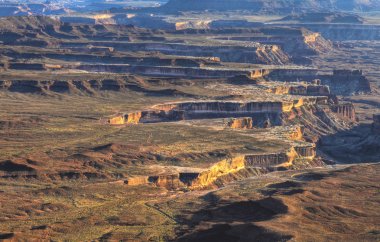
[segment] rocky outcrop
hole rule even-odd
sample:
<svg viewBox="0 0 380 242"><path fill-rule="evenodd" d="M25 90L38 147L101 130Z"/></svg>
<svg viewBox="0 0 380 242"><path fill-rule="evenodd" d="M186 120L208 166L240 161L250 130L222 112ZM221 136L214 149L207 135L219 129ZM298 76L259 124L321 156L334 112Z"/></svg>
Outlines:
<svg viewBox="0 0 380 242"><path fill-rule="evenodd" d="M304 36L304 42L310 49L315 51L317 53L324 53L332 50L333 48L332 43L324 38L322 37L320 33L305 33Z"/></svg>
<svg viewBox="0 0 380 242"><path fill-rule="evenodd" d="M149 184L149 179L148 181L149 177L147 176L139 176L135 177L132 177L128 178L123 182L127 185L131 186L135 186Z"/></svg>
<svg viewBox="0 0 380 242"><path fill-rule="evenodd" d="M183 188L200 189L223 185L227 182L246 178L270 171L288 169L292 168L294 162L301 160L305 162L310 162L314 160L316 156L316 148L314 144L307 143L303 142L293 146L288 150L276 153L253 154L239 155L225 159L216 163L207 169L201 172L183 172L167 174L163 174L150 176L139 176L127 178L124 182L126 185L133 186L150 184L170 190L175 190Z"/></svg>
<svg viewBox="0 0 380 242"><path fill-rule="evenodd" d="M169 190L174 190L184 186L184 184L180 181L179 176L180 178L179 174L169 174L171 175L166 175L150 176L148 180L152 183L159 187L161 187L165 188Z"/></svg>
<svg viewBox="0 0 380 242"><path fill-rule="evenodd" d="M146 185L148 184L158 186L156 187L161 187L170 190L175 190L179 188L183 188L187 186L181 181L183 180L188 182L194 176L191 176L187 179L186 180L182 174L182 176L178 173L176 174L159 175L155 176L141 176L131 177L125 180L124 184L131 186Z"/></svg>
<svg viewBox="0 0 380 242"><path fill-rule="evenodd" d="M168 122L184 120L185 119L184 112L179 110L149 110L147 111L135 112L124 114L118 114L107 119L107 123L113 125L132 124L147 123L151 123Z"/></svg>
<svg viewBox="0 0 380 242"><path fill-rule="evenodd" d="M286 24L296 27L304 27L312 31L321 33L324 37L334 41L341 41L370 40L378 40L380 37L380 26L378 25L349 23L345 24L337 24L333 23L329 24L321 23L302 23L298 24Z"/></svg>
<svg viewBox="0 0 380 242"><path fill-rule="evenodd" d="M122 115L117 115L112 117L108 119L108 123L111 125L121 125L125 124L125 116L121 114Z"/></svg>
<svg viewBox="0 0 380 242"><path fill-rule="evenodd" d="M294 95L315 96L327 96L331 95L329 86L325 85L310 84L304 83L306 84L288 84L274 87L269 89L269 91L275 94L288 94Z"/></svg>
<svg viewBox="0 0 380 242"><path fill-rule="evenodd" d="M361 93L367 93L371 91L370 81L364 76L361 70L335 70L332 76L321 76L322 82L330 87L332 93L338 95L349 95Z"/></svg>
<svg viewBox="0 0 380 242"><path fill-rule="evenodd" d="M109 91L122 92L126 92L130 91L156 96L185 96L189 97L193 95L184 93L175 89L150 89L148 85L143 85L138 77L132 76L127 76L122 78L112 79L82 80L74 80L70 79L66 80L0 80L0 91L6 91L26 93L51 94L60 93L67 93L91 95L95 95L99 92Z"/></svg>
<svg viewBox="0 0 380 242"><path fill-rule="evenodd" d="M245 156L239 156L233 158L227 159L219 162L214 165L206 171L202 172L192 184L192 187L196 188L209 186L219 177L226 174L236 172L239 170L244 168L245 164Z"/></svg>
<svg viewBox="0 0 380 242"><path fill-rule="evenodd" d="M340 104L332 105L331 108L331 110L341 117L341 118L349 120L353 122L356 122L356 117L355 108L353 104L351 103L342 103Z"/></svg>
<svg viewBox="0 0 380 242"><path fill-rule="evenodd" d="M293 22L295 21L301 23L343 23L362 24L364 21L364 19L358 15L347 13L336 13L332 12L318 13L307 13L295 14L289 15L281 19L280 21L289 21Z"/></svg>
<svg viewBox="0 0 380 242"><path fill-rule="evenodd" d="M227 125L231 128L234 129L252 129L253 127L253 123L252 118L248 117L244 117L246 118L242 118L232 119L230 120Z"/></svg>
<svg viewBox="0 0 380 242"><path fill-rule="evenodd" d="M298 141L302 141L304 138L304 127L302 126L296 126L296 127L292 129L289 135L289 139L291 140Z"/></svg>
<svg viewBox="0 0 380 242"><path fill-rule="evenodd" d="M193 21L184 21L175 23L176 30L193 29L211 29L232 28L249 28L260 27L264 25L263 23L257 22L250 22L246 20L205 20L207 21L201 20L197 21L191 20Z"/></svg>
<svg viewBox="0 0 380 242"><path fill-rule="evenodd" d="M262 154L242 155L220 161L214 165L206 171L200 173L198 177L192 182L192 189L197 189L215 186L215 182L223 176L227 176L231 174L237 173L245 169L259 169L263 170L278 169L285 169L292 166L293 162L297 159L303 159L312 161L316 156L316 150L315 145L311 144L306 145L301 145L293 147L287 151L277 153L269 154Z"/></svg>
<svg viewBox="0 0 380 242"><path fill-rule="evenodd" d="M258 47L256 51L256 54L261 63L265 63L272 64L280 65L285 64L290 62L290 58L289 57L286 53L282 51L280 47L276 45L265 45Z"/></svg>
<svg viewBox="0 0 380 242"><path fill-rule="evenodd" d="M335 70L330 74L324 75L320 75L316 69L301 69L297 70L289 69L280 70L279 68L275 70L271 70L269 74L264 77L269 80L276 81L289 82L289 80L300 80L305 81L311 83L315 83L316 78L321 81L318 85L314 84L315 88L311 87L310 92L316 91L320 88L327 90L320 86L328 86L330 90L331 94L340 95L351 95L359 93L366 93L371 91L370 81L364 76L362 70Z"/></svg>
<svg viewBox="0 0 380 242"><path fill-rule="evenodd" d="M313 144L309 144L311 145L296 146L294 147L295 151L298 155L298 156L302 158L313 159L316 157L316 146Z"/></svg>
<svg viewBox="0 0 380 242"><path fill-rule="evenodd" d="M180 110L172 110L168 111L161 110L157 111L143 111L141 114L140 122L143 123L149 123L164 122L168 122L184 120L185 118L184 112Z"/></svg>
<svg viewBox="0 0 380 242"><path fill-rule="evenodd" d="M324 84L329 85L331 89L333 94L340 94L345 95L343 94L363 93L371 91L370 83L368 79L364 76L362 70L334 70L330 79L324 80Z"/></svg>
<svg viewBox="0 0 380 242"><path fill-rule="evenodd" d="M229 101L209 101L187 102L181 102L169 104L159 105L154 106L154 108L159 109L168 110L166 109L175 110L182 110L186 112L186 114L197 114L217 112L220 113L272 113L270 112L277 113L286 112L294 106L299 105L300 102L302 102L301 99L293 102L286 102L256 101L249 102Z"/></svg>
<svg viewBox="0 0 380 242"><path fill-rule="evenodd" d="M133 113L130 113L125 115L124 117L126 121L126 123L131 124L137 124L139 123L141 118L142 118L142 112L137 112Z"/></svg>
<svg viewBox="0 0 380 242"><path fill-rule="evenodd" d="M127 43L121 46L114 44L100 43L121 51L153 51L160 52L166 55L173 55L191 57L205 58L205 63L207 64L206 58L216 57L217 58L224 62L236 62L258 64L286 64L290 63L290 59L287 53L283 51L279 45L254 43L250 46L240 45L219 45L215 46L205 45L206 46L183 44L175 44L164 42L159 42L155 43ZM138 59L135 59L126 57L124 63L128 62L132 64L138 62ZM146 65L149 61L144 61L138 65ZM162 59L162 64L165 63L165 59ZM108 58L104 57L102 58L106 60ZM160 61L157 57L156 61ZM120 64L124 62L119 61ZM140 57L143 60L145 59Z"/></svg>
<svg viewBox="0 0 380 242"><path fill-rule="evenodd" d="M233 118L227 125L232 128L249 129L253 127L260 127L267 128L273 126L278 126L283 124L284 119L294 119L296 115L294 110L305 106L308 109L316 105L324 105L328 104L328 97L304 97L291 101L278 101L274 102L268 101L253 101L249 102L229 101L202 101L182 102L161 104L153 106L151 110L124 114L124 118L118 114L107 121L110 124L129 124L148 123L169 122L185 120L205 119L226 118ZM341 113L346 115L345 110Z"/></svg>

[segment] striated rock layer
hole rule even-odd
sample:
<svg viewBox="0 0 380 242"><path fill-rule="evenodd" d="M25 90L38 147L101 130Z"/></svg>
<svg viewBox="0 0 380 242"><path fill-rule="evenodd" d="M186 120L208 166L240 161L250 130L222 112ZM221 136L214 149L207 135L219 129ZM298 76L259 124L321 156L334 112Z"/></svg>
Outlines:
<svg viewBox="0 0 380 242"><path fill-rule="evenodd" d="M248 117L244 117L246 118L242 118L232 119L232 120L228 122L228 127L232 128L233 129L252 129L253 127L253 123L252 118Z"/></svg>
<svg viewBox="0 0 380 242"><path fill-rule="evenodd" d="M192 186L193 189L205 188L206 187L215 186L215 182L220 178L227 175L237 173L241 170L249 168L262 169L266 171L273 169L277 169L291 167L296 159L305 159L311 161L316 157L316 147L312 144L307 145L297 146L291 148L287 151L282 152L278 153L268 154L262 154L242 155L220 161L207 170L199 174L199 176L193 181Z"/></svg>

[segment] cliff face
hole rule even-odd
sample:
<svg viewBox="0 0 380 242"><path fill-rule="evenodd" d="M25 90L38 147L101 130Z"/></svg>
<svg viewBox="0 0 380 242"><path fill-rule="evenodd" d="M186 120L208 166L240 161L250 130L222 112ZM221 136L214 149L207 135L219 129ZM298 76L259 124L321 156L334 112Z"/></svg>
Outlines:
<svg viewBox="0 0 380 242"><path fill-rule="evenodd" d="M142 116L142 112L137 112L133 113L130 113L126 115L125 116L126 119L128 124L137 124L139 123Z"/></svg>
<svg viewBox="0 0 380 242"><path fill-rule="evenodd" d="M176 190L176 189L185 187L185 185L181 180L180 178L181 174L166 174L168 175L147 176L143 176L131 177L125 180L124 182L125 184L130 186L147 185L156 185L154 186L165 188L169 190ZM183 179L183 174L182 177Z"/></svg>
<svg viewBox="0 0 380 242"><path fill-rule="evenodd" d="M276 94L286 94L312 96L327 96L331 95L329 86L323 85L308 84L304 84L302 85L289 85L277 86L269 89L269 92Z"/></svg>
<svg viewBox="0 0 380 242"><path fill-rule="evenodd" d="M256 54L259 61L257 62L266 63L270 63L280 65L285 64L290 62L290 58L287 54L283 52L279 46L274 45L272 46L262 46L258 48L257 47Z"/></svg>
<svg viewBox="0 0 380 242"><path fill-rule="evenodd" d="M332 93L340 95L353 95L351 94L370 92L371 90L370 82L363 74L361 70L334 70L333 75L328 77L324 77L323 84L329 85Z"/></svg>
<svg viewBox="0 0 380 242"><path fill-rule="evenodd" d="M207 171L201 173L198 177L192 184L192 186L196 188L199 187L206 187L212 185L213 182L219 177L227 174L236 172L245 167L245 156L239 156L237 157L225 160L219 162L213 166Z"/></svg>
<svg viewBox="0 0 380 242"><path fill-rule="evenodd" d="M349 121L356 122L356 115L354 105L351 103L343 103L341 104L333 105L331 109L332 109L332 111L338 114L341 118L351 120Z"/></svg>
<svg viewBox="0 0 380 242"><path fill-rule="evenodd" d="M303 80L313 84L317 80L318 84L310 85L308 92L312 93L329 92L336 95L351 95L359 93L366 93L371 91L370 81L366 77L361 70L335 70L330 74L322 75L318 75L317 70L313 69L302 69L298 70L286 69L282 70L278 69L277 70L273 70L264 78L274 81L280 81L287 82L290 78L293 80Z"/></svg>
<svg viewBox="0 0 380 242"><path fill-rule="evenodd" d="M303 140L304 138L304 127L302 126L296 126L292 132L290 133L289 138L290 140L299 141Z"/></svg>
<svg viewBox="0 0 380 242"><path fill-rule="evenodd" d="M372 25L364 24L366 25L358 24L305 24L299 25L295 24L294 26L300 26L305 27L310 30L320 33L326 38L335 41L359 40L378 40L380 37L380 29L379 25Z"/></svg>
<svg viewBox="0 0 380 242"><path fill-rule="evenodd" d="M125 180L124 182L126 185L135 186L140 185L144 185L149 183L148 178L147 176L140 176L138 177L131 177Z"/></svg>
<svg viewBox="0 0 380 242"><path fill-rule="evenodd" d="M121 125L125 124L125 116L123 115L119 115L114 117L109 118L108 123L112 125Z"/></svg>
<svg viewBox="0 0 380 242"><path fill-rule="evenodd" d="M315 104L320 101L323 101L315 98L299 98L298 100L290 101L256 101L248 102L226 101L183 102L170 104L158 105L153 107L160 110L181 110L188 114L224 113L228 112L229 113L275 113L290 112L292 108L296 108L308 104Z"/></svg>
<svg viewBox="0 0 380 242"><path fill-rule="evenodd" d="M164 175L154 176L150 176L148 180L152 183L159 187L161 187L165 188L169 190L173 190L186 186L180 181L180 177L179 174L173 174L171 175Z"/></svg>
<svg viewBox="0 0 380 242"><path fill-rule="evenodd" d="M320 33L305 33L304 36L304 43L311 49L318 53L322 53L330 51L333 49L332 43L321 36Z"/></svg>
<svg viewBox="0 0 380 242"><path fill-rule="evenodd" d="M314 55L327 52L333 50L333 46L332 42L326 39L317 32L313 32L300 26L301 27L296 28L280 26L268 26L260 28L260 31L266 35L265 37L259 37L256 35L248 40L257 41L264 44L269 42L275 43L280 46L286 53L290 53L294 57L304 57L308 55Z"/></svg>
<svg viewBox="0 0 380 242"><path fill-rule="evenodd" d="M292 124L297 127L306 124L312 130L320 130L319 127L315 127L311 126L312 120L316 120L320 123L324 122L321 126L335 130L340 128L340 123L332 117L331 113L335 113L341 118L355 122L355 110L352 104L329 104L329 97L325 96L316 97L310 96L288 101L269 102L265 101L240 102L236 101L199 101L170 103L155 105L150 110L137 112L114 116L108 120L108 124L128 124L168 122L186 120L192 120L226 118L231 119L226 125L234 129L251 129L255 127L267 128L273 126L283 126L288 124ZM302 140L303 128L297 128L291 136L293 140Z"/></svg>
<svg viewBox="0 0 380 242"><path fill-rule="evenodd" d="M233 129L252 129L253 127L253 123L252 118L246 117L248 118L242 118L232 119L232 120L228 122L228 126Z"/></svg>
<svg viewBox="0 0 380 242"><path fill-rule="evenodd" d="M283 168L287 168L291 167L296 159L305 159L311 161L316 157L315 145L310 144L305 146L296 146L291 148L287 151L278 153L269 154L265 154L243 155L223 160L217 163L207 170L199 174L199 175L192 183L192 188L195 189L203 188L217 185L219 180L223 180L223 177L227 177L227 181L229 176L239 174L245 174L251 177L250 169L257 169L263 172L269 169Z"/></svg>

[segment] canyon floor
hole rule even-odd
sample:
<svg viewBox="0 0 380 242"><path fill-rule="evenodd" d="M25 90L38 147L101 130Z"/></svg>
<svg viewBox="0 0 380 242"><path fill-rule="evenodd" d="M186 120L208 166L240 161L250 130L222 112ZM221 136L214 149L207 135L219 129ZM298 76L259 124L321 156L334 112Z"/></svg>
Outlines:
<svg viewBox="0 0 380 242"><path fill-rule="evenodd" d="M289 26L273 23L273 17L267 17L271 23L224 22L202 25L187 20L195 13L166 17L180 29L174 30L153 29L118 24L64 23L49 17L20 17L0 18L0 214L0 240L19 241L27 240L108 241L380 241L380 184L378 175L380 171L380 84L379 25L356 25L354 35L347 24L300 27L296 24ZM265 22L264 16L250 17ZM342 40L354 36L361 39Z"/></svg>

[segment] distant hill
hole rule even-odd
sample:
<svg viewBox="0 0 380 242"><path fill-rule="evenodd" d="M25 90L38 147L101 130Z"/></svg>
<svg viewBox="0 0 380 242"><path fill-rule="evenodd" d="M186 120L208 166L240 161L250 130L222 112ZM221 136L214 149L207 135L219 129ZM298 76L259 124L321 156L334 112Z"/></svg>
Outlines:
<svg viewBox="0 0 380 242"><path fill-rule="evenodd" d="M241 10L257 12L274 13L280 13L284 14L306 12L316 12L339 11L380 11L380 0L334 0L336 1L329 0L170 0L167 4L161 7L161 10L167 12L196 11L203 11L207 10L212 11L228 11Z"/></svg>
<svg viewBox="0 0 380 242"><path fill-rule="evenodd" d="M364 19L358 15L346 13L302 13L300 14L295 14L289 15L281 19L280 21L288 21L304 23L354 23L359 24L364 22Z"/></svg>
<svg viewBox="0 0 380 242"><path fill-rule="evenodd" d="M65 8L49 4L31 3L25 4L27 3L11 3L1 2L0 0L0 17L15 16L19 16L40 15L45 15L64 14L70 12L70 10Z"/></svg>

